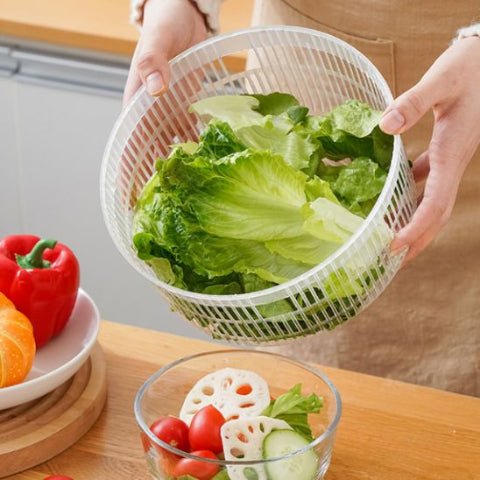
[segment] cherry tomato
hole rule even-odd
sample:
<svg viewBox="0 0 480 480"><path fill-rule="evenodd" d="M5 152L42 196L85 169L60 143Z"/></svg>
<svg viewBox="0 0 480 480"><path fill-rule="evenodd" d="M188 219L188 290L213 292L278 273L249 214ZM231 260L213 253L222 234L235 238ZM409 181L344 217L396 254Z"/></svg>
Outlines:
<svg viewBox="0 0 480 480"><path fill-rule="evenodd" d="M179 477L183 475L189 475L199 480L209 480L219 472L219 465L211 463L204 462L200 460L189 459L187 458L182 458L177 464L173 470L173 474L175 477ZM193 455L204 458L217 459L216 455L212 452L207 450L197 450L190 453Z"/></svg>
<svg viewBox="0 0 480 480"><path fill-rule="evenodd" d="M219 410L212 405L207 405L197 412L192 419L189 431L189 440L192 450L209 450L218 453L222 452L221 426L225 423L225 419Z"/></svg>
<svg viewBox="0 0 480 480"><path fill-rule="evenodd" d="M60 475L51 475L53 476L48 476L43 479L45 480L73 480L72 477Z"/></svg>
<svg viewBox="0 0 480 480"><path fill-rule="evenodd" d="M141 432L140 436L144 452L147 453L149 450L151 446L151 442L149 437L143 432Z"/></svg>
<svg viewBox="0 0 480 480"><path fill-rule="evenodd" d="M173 476L173 472L178 462L180 457L169 451L163 449L159 453L159 457L158 465L161 471L169 478Z"/></svg>
<svg viewBox="0 0 480 480"><path fill-rule="evenodd" d="M171 446L183 451L188 452L189 450L189 428L183 421L175 417L161 417L150 426L151 431L161 440Z"/></svg>

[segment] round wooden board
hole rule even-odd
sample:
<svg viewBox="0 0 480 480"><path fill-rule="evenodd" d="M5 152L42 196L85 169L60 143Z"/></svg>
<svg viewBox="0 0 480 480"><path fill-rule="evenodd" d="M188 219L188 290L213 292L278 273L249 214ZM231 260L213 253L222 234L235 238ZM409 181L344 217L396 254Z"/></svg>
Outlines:
<svg viewBox="0 0 480 480"><path fill-rule="evenodd" d="M36 400L8 409L0 411L0 479L35 466L55 456L69 447L85 434L95 422L103 409L107 393L106 366L101 346L97 343L93 349L89 358L73 377L52 392Z"/></svg>

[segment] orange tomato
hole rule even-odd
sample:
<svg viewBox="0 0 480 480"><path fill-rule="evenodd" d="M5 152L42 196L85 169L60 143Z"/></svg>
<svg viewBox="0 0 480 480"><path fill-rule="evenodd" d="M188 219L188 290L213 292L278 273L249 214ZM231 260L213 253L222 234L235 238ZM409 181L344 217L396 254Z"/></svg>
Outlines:
<svg viewBox="0 0 480 480"><path fill-rule="evenodd" d="M33 328L28 318L16 309L13 303L2 293L0 293L0 388L10 386L22 382L30 370L32 366L36 350L36 346L33 334Z"/></svg>

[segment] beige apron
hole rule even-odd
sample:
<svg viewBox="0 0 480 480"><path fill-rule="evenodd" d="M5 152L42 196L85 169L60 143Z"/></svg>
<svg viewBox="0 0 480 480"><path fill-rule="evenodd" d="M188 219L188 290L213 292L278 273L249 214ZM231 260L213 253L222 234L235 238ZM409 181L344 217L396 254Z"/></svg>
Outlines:
<svg viewBox="0 0 480 480"><path fill-rule="evenodd" d="M375 303L356 318L330 332L323 333L273 349L300 359L426 385L472 395L480 396L480 156L477 152L465 174L451 219L435 241L416 259L400 271L390 286ZM480 19L480 6L477 0L446 1L425 0L257 0L253 21L254 25L285 24L304 26L330 33L347 41L368 56L384 75L396 95L413 86L438 56L447 48L457 29ZM410 158L414 158L427 147L433 119L429 116L403 138Z"/></svg>

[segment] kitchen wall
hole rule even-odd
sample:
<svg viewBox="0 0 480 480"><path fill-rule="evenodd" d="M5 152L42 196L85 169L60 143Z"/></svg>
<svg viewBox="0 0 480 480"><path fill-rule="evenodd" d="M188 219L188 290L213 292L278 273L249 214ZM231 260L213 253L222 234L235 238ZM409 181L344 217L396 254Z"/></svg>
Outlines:
<svg viewBox="0 0 480 480"><path fill-rule="evenodd" d="M128 69L129 59L118 56L55 48L37 43L31 44L1 39L0 44L0 217L0 237L16 233L30 233L45 237L52 237L71 247L78 257L81 267L81 286L94 298L104 319L205 339L204 335L170 310L167 304L153 286L130 267L117 251L104 225L99 200L99 174L103 151L112 126L121 109L121 96Z"/></svg>

